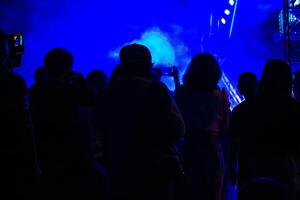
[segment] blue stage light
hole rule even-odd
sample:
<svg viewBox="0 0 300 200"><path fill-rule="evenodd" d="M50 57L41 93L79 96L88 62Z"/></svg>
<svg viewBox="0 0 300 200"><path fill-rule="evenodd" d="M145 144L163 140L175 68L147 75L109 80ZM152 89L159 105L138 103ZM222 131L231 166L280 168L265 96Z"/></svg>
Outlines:
<svg viewBox="0 0 300 200"><path fill-rule="evenodd" d="M229 0L229 4L232 6L234 6L235 2L234 0Z"/></svg>
<svg viewBox="0 0 300 200"><path fill-rule="evenodd" d="M229 9L227 9L223 12L227 15L231 15L229 14L231 13Z"/></svg>
<svg viewBox="0 0 300 200"><path fill-rule="evenodd" d="M224 18L221 19L222 24L226 25L224 24L226 24L226 19Z"/></svg>

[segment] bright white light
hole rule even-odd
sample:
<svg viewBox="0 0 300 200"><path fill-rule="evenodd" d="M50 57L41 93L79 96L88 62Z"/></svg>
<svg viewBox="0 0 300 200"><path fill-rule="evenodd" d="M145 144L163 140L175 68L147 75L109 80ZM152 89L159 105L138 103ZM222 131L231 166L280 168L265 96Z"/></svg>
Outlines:
<svg viewBox="0 0 300 200"><path fill-rule="evenodd" d="M229 0L229 3L232 7L235 3L235 1L233 0Z"/></svg>
<svg viewBox="0 0 300 200"><path fill-rule="evenodd" d="M221 20L222 24L224 24L225 26L226 22L225 18L222 18Z"/></svg>
<svg viewBox="0 0 300 200"><path fill-rule="evenodd" d="M231 10L227 9L223 12L227 15L230 15L230 11Z"/></svg>

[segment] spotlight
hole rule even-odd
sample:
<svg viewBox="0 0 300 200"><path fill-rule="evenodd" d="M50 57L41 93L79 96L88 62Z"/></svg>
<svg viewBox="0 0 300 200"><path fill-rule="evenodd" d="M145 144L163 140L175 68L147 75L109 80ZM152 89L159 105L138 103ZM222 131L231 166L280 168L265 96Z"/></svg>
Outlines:
<svg viewBox="0 0 300 200"><path fill-rule="evenodd" d="M222 18L221 20L222 24L224 24L225 26L226 22L225 18Z"/></svg>
<svg viewBox="0 0 300 200"><path fill-rule="evenodd" d="M227 15L230 15L230 11L231 10L227 9L223 12Z"/></svg>
<svg viewBox="0 0 300 200"><path fill-rule="evenodd" d="M229 4L232 6L234 6L235 2L234 0L229 0Z"/></svg>

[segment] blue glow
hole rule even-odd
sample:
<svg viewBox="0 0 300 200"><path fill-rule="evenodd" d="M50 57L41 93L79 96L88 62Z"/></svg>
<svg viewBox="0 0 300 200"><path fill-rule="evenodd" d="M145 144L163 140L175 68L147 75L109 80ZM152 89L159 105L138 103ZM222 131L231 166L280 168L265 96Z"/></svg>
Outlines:
<svg viewBox="0 0 300 200"><path fill-rule="evenodd" d="M154 66L165 66L169 67L176 66L179 68L181 77L192 57L189 55L189 49L180 39L175 37L171 37L168 33L164 32L158 27L154 27L145 31L140 37L140 38L127 43L122 44L122 45L109 53L109 57L115 60L119 60L119 52L121 47L127 44L136 43L142 44L148 47L152 55ZM175 88L174 81L172 77L162 77L162 81L166 83L170 90L174 90ZM177 26L177 30L180 30L181 28Z"/></svg>
<svg viewBox="0 0 300 200"><path fill-rule="evenodd" d="M235 2L234 0L229 0L229 4L232 6L234 6Z"/></svg>
<svg viewBox="0 0 300 200"><path fill-rule="evenodd" d="M151 28L142 34L141 38L121 45L122 46L132 43L137 43L142 44L148 47L151 52L154 64L164 65L169 66L177 65L175 48L171 43L171 42L166 33L162 32L158 27L153 27L155 28ZM119 52L121 47L120 47L114 51L110 52L109 56L116 59L120 58L119 57L118 51Z"/></svg>
<svg viewBox="0 0 300 200"><path fill-rule="evenodd" d="M139 42L148 46L153 54L155 64L172 65L177 65L182 76L192 56L197 53L206 52L214 53L223 59L222 68L233 88L235 88L238 75L245 71L251 71L260 76L265 61L270 58L283 57L279 44L274 37L279 25L269 19L270 14L275 13L282 7L282 0L265 0L239 1L238 6L236 0L218 0L210 1L188 0L128 0L124 1L118 0L86 0L82 1L64 0L17 0L13 1L0 1L0 27L10 33L19 32L24 33L25 52L22 65L17 71L26 79L29 85L33 83L33 75L37 67L43 65L43 58L47 51L55 47L63 47L68 49L75 55L74 70L80 72L85 75L93 69L103 69L109 75L118 63L118 50L126 43ZM229 8L228 2L237 7L233 24L231 19L234 15L233 9ZM230 15L225 18L224 9L231 10ZM172 79L165 78L167 82L171 88ZM221 21L222 16L227 21L225 27ZM227 36L234 31L230 38ZM256 17L249 17L249 10L251 15Z"/></svg>

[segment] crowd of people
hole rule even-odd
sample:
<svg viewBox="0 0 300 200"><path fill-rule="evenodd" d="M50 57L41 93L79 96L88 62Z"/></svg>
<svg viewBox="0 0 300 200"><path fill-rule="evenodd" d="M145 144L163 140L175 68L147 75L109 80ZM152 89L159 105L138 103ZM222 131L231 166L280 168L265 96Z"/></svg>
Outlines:
<svg viewBox="0 0 300 200"><path fill-rule="evenodd" d="M43 66L39 67L34 75L35 83L28 88L24 79L6 66L7 55L5 34L0 34L0 127L2 136L1 145L5 159L4 164L8 169L16 165L16 199L98 199L119 200L123 199L140 200L225 200L226 185L238 185L238 199L243 200L253 199L292 200L299 200L300 144L299 140L300 132L300 70L293 74L290 66L284 60L271 60L266 63L262 76L259 81L254 73L248 72L241 74L238 81L238 89L246 99L231 112L229 99L225 91L217 86L222 74L219 63L212 54L198 54L194 56L183 79L182 85L177 81L176 91L172 94L160 80L161 73L153 69L152 57L148 48L139 44L125 45L120 52L120 62L109 79L102 70L94 70L86 77L72 70L73 56L67 49L54 48L45 55Z"/></svg>

